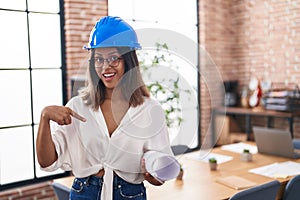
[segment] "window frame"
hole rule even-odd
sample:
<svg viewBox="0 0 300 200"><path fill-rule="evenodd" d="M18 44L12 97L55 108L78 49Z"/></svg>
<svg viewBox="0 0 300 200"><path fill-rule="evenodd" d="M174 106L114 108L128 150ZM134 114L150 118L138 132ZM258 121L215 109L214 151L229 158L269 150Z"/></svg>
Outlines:
<svg viewBox="0 0 300 200"><path fill-rule="evenodd" d="M35 127L39 124L34 122L34 118L33 115L34 111L33 104L33 89L32 70L36 70L34 67L33 69L30 62L29 64L29 68L0 68L0 72L6 70L29 70L30 83L31 113L31 124L19 125L4 127L0 127L0 129L4 129L22 127L26 126L27 127L31 126L31 131L33 142L32 150L33 156L33 172L34 176L32 179L24 180L17 181L5 184L0 184L0 192L5 190L27 185L35 183L38 183L63 177L70 176L72 172L66 171L61 173L55 174L39 177L37 177L36 164L35 136ZM30 40L29 17L29 13L52 14L58 14L59 16L60 25L59 30L60 30L61 52L61 66L56 69L61 69L62 91L61 89L62 95L62 103L64 106L67 102L67 86L66 59L65 40L64 23L65 25L64 6L64 0L59 0L59 13L48 12L28 11L28 3L26 0L26 10L10 9L4 8L0 8L1 11L22 12L26 13L27 32L28 42L28 48L30 48ZM29 50L29 60L31 63L31 55ZM55 69L53 68L44 68L47 69Z"/></svg>

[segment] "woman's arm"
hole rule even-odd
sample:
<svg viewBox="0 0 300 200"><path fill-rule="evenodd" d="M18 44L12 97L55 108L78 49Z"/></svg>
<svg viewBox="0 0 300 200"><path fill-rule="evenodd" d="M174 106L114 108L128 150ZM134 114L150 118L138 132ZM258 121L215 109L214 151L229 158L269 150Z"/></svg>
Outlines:
<svg viewBox="0 0 300 200"><path fill-rule="evenodd" d="M54 163L57 159L57 153L52 139L50 125L50 120L54 121L55 122L60 125L67 125L72 123L72 119L71 116L72 116L82 121L86 121L86 119L82 117L73 111L68 107L62 106L47 106L42 111L39 125L36 143L36 148L38 163L39 161L40 166L44 168L49 166Z"/></svg>
<svg viewBox="0 0 300 200"><path fill-rule="evenodd" d="M57 160L57 152L56 154L55 146L52 140L51 132L50 127L50 120L46 113L47 113L47 108L45 108L42 113L39 125L36 143L36 148L37 158L40 165L40 166L44 168L49 166Z"/></svg>

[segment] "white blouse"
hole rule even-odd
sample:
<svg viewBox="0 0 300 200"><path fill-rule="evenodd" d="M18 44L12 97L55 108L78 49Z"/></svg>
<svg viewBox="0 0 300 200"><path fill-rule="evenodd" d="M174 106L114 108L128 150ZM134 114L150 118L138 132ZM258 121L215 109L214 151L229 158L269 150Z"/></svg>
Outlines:
<svg viewBox="0 0 300 200"><path fill-rule="evenodd" d="M149 98L145 98L145 102L141 105L136 107L130 107L117 128L110 137L101 109L95 111L84 103L81 97L74 97L66 105L79 114L87 119L86 123L72 117L72 123L69 125L61 126L55 123L51 123L52 138L55 145L58 156L57 161L47 168L42 169L46 171L53 171L59 168L68 171L72 171L75 176L80 178L89 176L98 172L104 168L105 172L101 199L106 200L112 199L113 176L113 172L125 180L131 183L140 183L144 180L141 168L141 160L144 153L149 150L154 150L173 155L170 146L168 133L163 109L159 103L153 99Z"/></svg>

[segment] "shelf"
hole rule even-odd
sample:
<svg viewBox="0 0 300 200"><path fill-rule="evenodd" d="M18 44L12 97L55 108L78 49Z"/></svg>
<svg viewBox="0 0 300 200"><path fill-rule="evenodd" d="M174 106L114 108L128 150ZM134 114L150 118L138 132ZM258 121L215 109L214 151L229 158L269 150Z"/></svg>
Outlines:
<svg viewBox="0 0 300 200"><path fill-rule="evenodd" d="M218 144L222 143L224 138L221 138L220 141L217 141L216 133L219 133L216 131L220 131L220 120L217 116L229 116L240 115L245 117L245 126L246 140L251 140L251 134L252 130L251 123L251 118L256 116L265 117L267 118L267 122L266 126L271 128L271 124L270 122L271 118L282 118L288 120L289 124L290 132L293 138L293 119L296 115L295 113L287 112L283 112L270 110L266 110L260 107L256 108L229 107L217 107L219 108L214 108L212 111L212 124L211 129L212 133L211 134L212 144ZM237 125L231 125L233 124L232 120L226 119L228 118L223 118L224 120L224 126L221 135L224 134L224 131L227 132L224 137L229 137L229 133L235 132L239 132L242 130L233 130L231 129L236 129L235 126ZM231 141L230 137L226 140Z"/></svg>

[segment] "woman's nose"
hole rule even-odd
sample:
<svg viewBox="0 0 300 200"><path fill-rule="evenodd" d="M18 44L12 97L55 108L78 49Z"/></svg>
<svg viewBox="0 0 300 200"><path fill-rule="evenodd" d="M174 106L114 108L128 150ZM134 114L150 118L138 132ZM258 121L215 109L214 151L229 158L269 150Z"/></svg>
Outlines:
<svg viewBox="0 0 300 200"><path fill-rule="evenodd" d="M103 65L102 69L105 70L107 68L111 68L111 66L110 66L108 61L106 60L105 59Z"/></svg>

